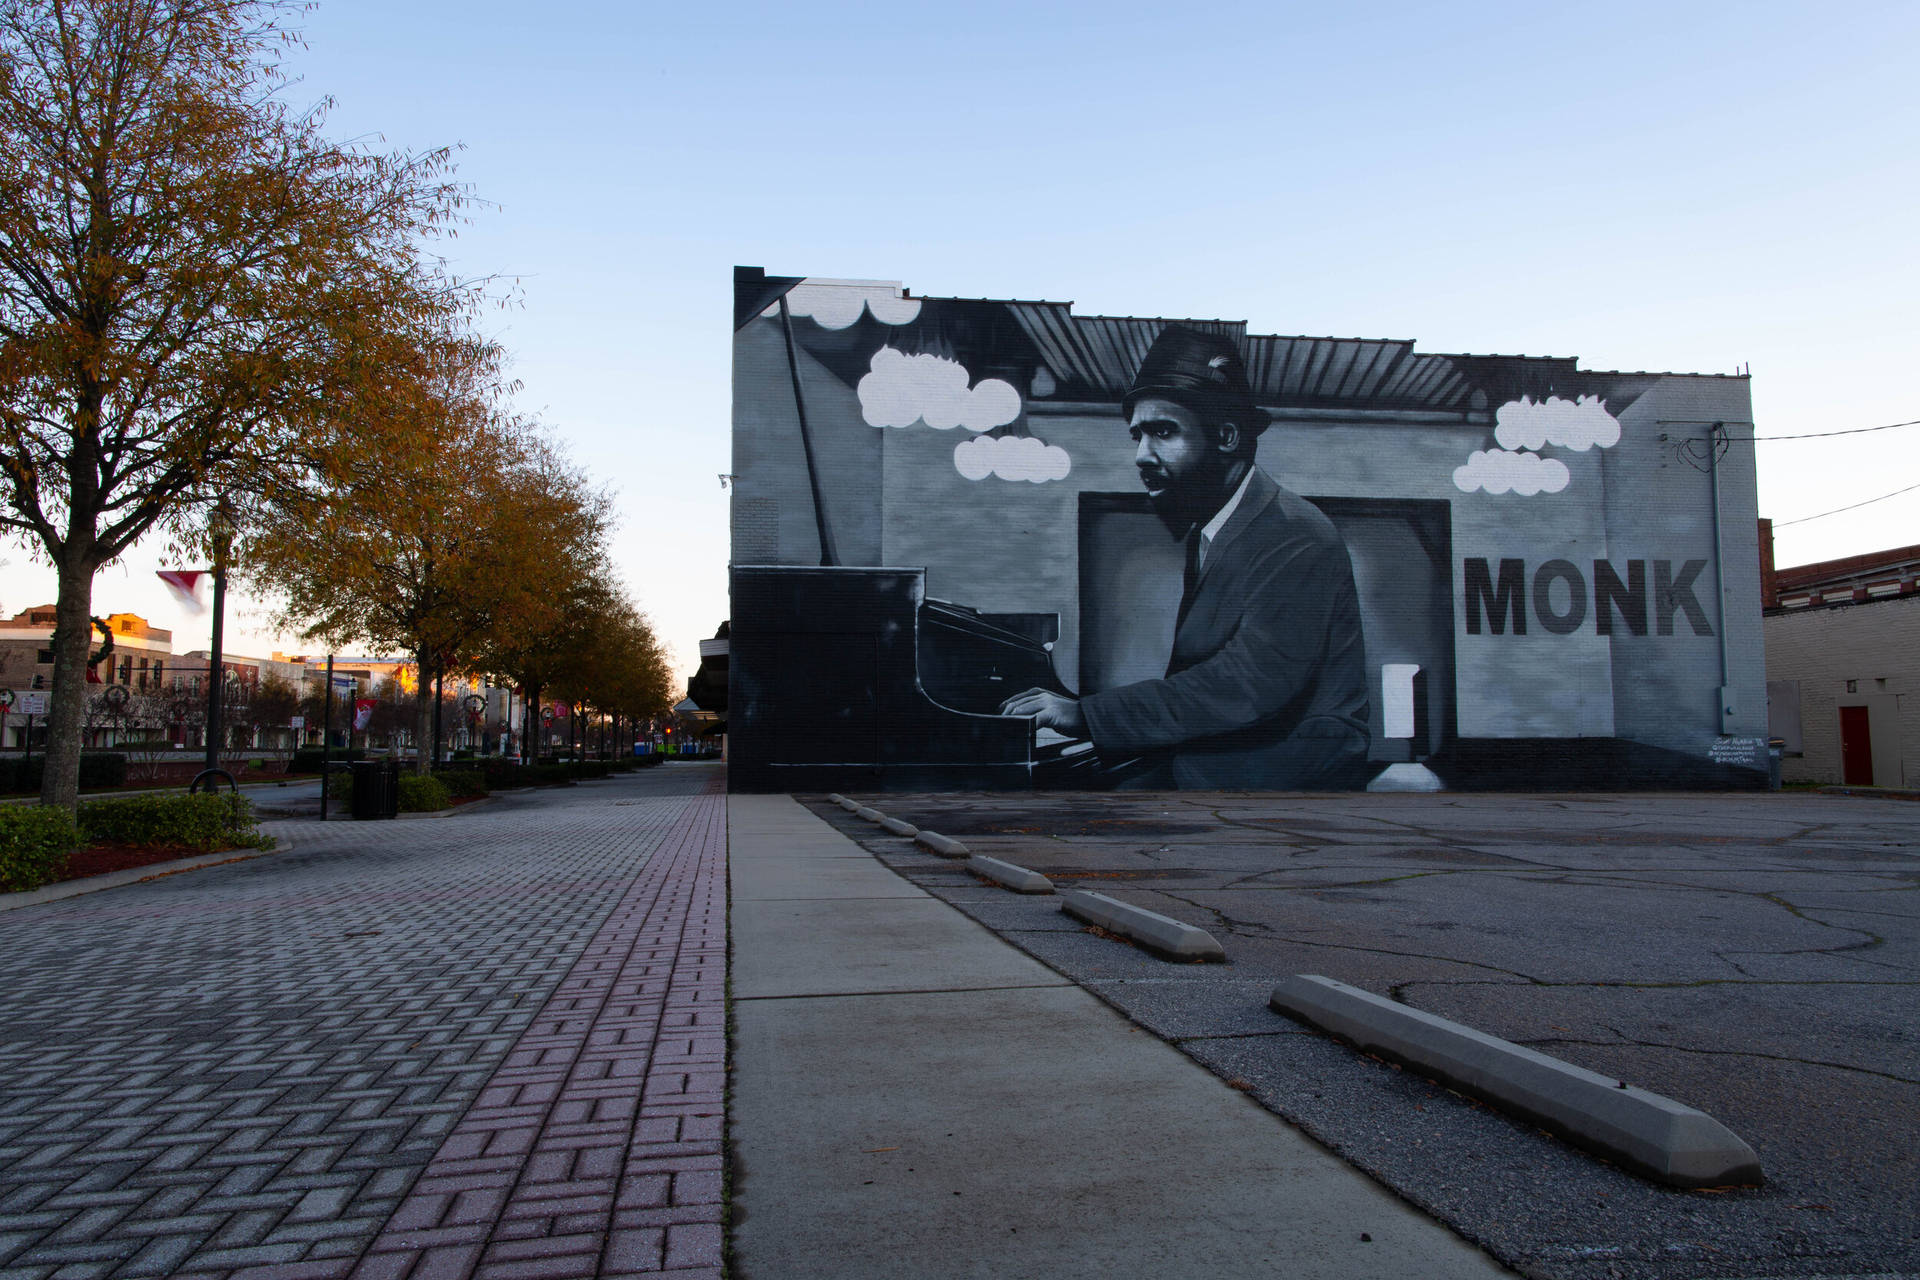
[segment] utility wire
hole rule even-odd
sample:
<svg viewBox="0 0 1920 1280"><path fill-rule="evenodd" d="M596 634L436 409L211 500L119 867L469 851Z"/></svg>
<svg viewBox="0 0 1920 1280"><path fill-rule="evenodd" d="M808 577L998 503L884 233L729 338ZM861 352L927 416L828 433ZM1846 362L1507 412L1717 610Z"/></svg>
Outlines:
<svg viewBox="0 0 1920 1280"><path fill-rule="evenodd" d="M1899 490L1857 503L1789 521L1776 522L1773 527L1777 529L1813 520L1870 505L1920 489L1920 483Z"/></svg>
<svg viewBox="0 0 1920 1280"><path fill-rule="evenodd" d="M1920 419L1870 427L1796 434L1743 437L1721 436L1727 442L1750 442L1755 443L1830 437L1869 433L1920 425ZM1659 420L1658 425L1727 425L1727 420ZM1732 425L1752 425L1747 423L1735 423ZM1700 440L1706 437L1693 437Z"/></svg>
<svg viewBox="0 0 1920 1280"><path fill-rule="evenodd" d="M1878 426L1835 431L1773 436L1753 436L1755 442L1817 438L1867 433L1920 425L1920 419Z"/></svg>

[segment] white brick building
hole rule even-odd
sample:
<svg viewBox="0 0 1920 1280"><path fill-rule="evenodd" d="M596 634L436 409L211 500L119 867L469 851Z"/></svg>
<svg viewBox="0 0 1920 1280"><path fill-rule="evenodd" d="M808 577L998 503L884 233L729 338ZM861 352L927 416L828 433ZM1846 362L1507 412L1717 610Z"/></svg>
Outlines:
<svg viewBox="0 0 1920 1280"><path fill-rule="evenodd" d="M1783 779L1889 787L1920 787L1920 545L1773 572L1764 624L1772 733L1786 742Z"/></svg>

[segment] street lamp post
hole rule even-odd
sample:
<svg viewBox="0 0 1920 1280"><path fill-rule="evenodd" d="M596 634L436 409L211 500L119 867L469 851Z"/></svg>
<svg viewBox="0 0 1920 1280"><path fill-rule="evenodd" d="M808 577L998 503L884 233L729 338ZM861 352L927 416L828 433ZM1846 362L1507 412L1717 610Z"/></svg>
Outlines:
<svg viewBox="0 0 1920 1280"><path fill-rule="evenodd" d="M334 659L330 653L327 659L325 692L324 697L320 817L324 822L328 813L328 784L330 780L330 770L332 746L333 697L333 681Z"/></svg>
<svg viewBox="0 0 1920 1280"><path fill-rule="evenodd" d="M440 671L436 670L433 682L432 750L430 767L436 767L441 763L443 734L442 729L442 704L444 696L443 675Z"/></svg>
<svg viewBox="0 0 1920 1280"><path fill-rule="evenodd" d="M205 770L218 770L222 727L221 720L223 685L223 636L224 604L227 564L232 538L231 522L223 504L216 508L212 521L214 587L213 592L210 657L208 667L208 687Z"/></svg>
<svg viewBox="0 0 1920 1280"><path fill-rule="evenodd" d="M109 685L103 692L102 697L107 709L109 719L113 724L116 745L126 738L126 716L130 695L124 685Z"/></svg>
<svg viewBox="0 0 1920 1280"><path fill-rule="evenodd" d="M463 705L468 714L469 733L468 746L472 747L472 735L475 727L484 728L484 714L487 701L481 693L469 693L463 701Z"/></svg>

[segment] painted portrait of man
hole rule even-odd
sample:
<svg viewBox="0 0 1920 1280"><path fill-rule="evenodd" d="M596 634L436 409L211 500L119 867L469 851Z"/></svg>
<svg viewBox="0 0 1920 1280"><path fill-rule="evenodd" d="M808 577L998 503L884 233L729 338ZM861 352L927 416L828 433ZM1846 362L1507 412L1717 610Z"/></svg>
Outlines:
<svg viewBox="0 0 1920 1280"><path fill-rule="evenodd" d="M1175 325L1162 330L1141 363L1122 405L1140 479L1167 530L1185 545L1185 577L1166 675L1076 697L1034 688L1006 700L1001 713L1032 717L1038 725L1074 737L1090 737L1104 760L1146 757L1154 763L1129 785L1191 788L1338 790L1364 786L1369 776L1369 706L1361 617L1348 550L1330 519L1270 477L1255 462L1256 444L1269 419L1254 401L1240 355L1230 338Z"/></svg>

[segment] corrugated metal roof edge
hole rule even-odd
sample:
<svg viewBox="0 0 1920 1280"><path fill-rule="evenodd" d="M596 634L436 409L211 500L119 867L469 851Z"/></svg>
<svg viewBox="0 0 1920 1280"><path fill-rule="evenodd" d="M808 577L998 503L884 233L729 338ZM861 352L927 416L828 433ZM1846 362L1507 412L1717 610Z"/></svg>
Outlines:
<svg viewBox="0 0 1920 1280"><path fill-rule="evenodd" d="M1730 374L1672 371L1580 369L1579 373L1586 375L1628 377L1649 377L1728 380L1750 382L1751 374Z"/></svg>
<svg viewBox="0 0 1920 1280"><path fill-rule="evenodd" d="M1071 317L1076 320L1089 320L1175 324L1204 324L1248 327L1251 322L1244 319L1227 319L1218 317L1118 315L1074 312ZM1293 341L1325 341L1417 345L1413 339L1299 334L1249 334L1249 338L1269 338ZM921 301L994 302L1015 305L1073 309L1074 303L1051 300L942 297L909 294Z"/></svg>
<svg viewBox="0 0 1920 1280"><path fill-rule="evenodd" d="M1514 360L1528 362L1579 363L1579 357L1498 353L1478 353L1420 350L1416 339L1302 334L1270 334L1248 333L1246 338L1309 342L1342 342L1405 345L1417 356L1470 360ZM1250 321L1216 318L1157 316L1131 316L1073 313L1074 302L1057 300L923 295L906 291L905 296L922 301L943 301L993 303L1066 309L1075 320L1091 320L1172 324L1183 323L1249 326ZM1751 374L1728 374L1673 371L1576 368L1576 372L1589 375L1614 376L1670 377L1751 381Z"/></svg>
<svg viewBox="0 0 1920 1280"><path fill-rule="evenodd" d="M1249 321L1218 318L1149 316L1118 316L1114 315L1074 313L1072 318L1077 320L1103 321L1129 323L1200 324L1246 327Z"/></svg>
<svg viewBox="0 0 1920 1280"><path fill-rule="evenodd" d="M908 290L904 296L925 302L941 302L946 301L976 303L987 303L1071 309L1074 305L1070 300L1065 302L1045 299L1023 299L1007 298L943 296L915 294Z"/></svg>
<svg viewBox="0 0 1920 1280"><path fill-rule="evenodd" d="M1248 340L1263 339L1279 341L1352 343L1388 345L1403 345L1416 348L1416 353L1422 355L1440 354L1417 350L1417 343L1412 339L1300 334L1273 334L1247 333ZM1087 315L1075 313L1072 319L1080 320L1174 324L1203 324L1247 327L1249 321L1187 317Z"/></svg>
<svg viewBox="0 0 1920 1280"><path fill-rule="evenodd" d="M1515 360L1527 362L1573 363L1576 367L1574 371L1583 375L1623 377L1675 377L1751 381L1751 374L1706 373L1675 371L1578 368L1579 357L1537 356L1490 353L1432 352L1415 349L1417 355L1481 361L1490 360Z"/></svg>

